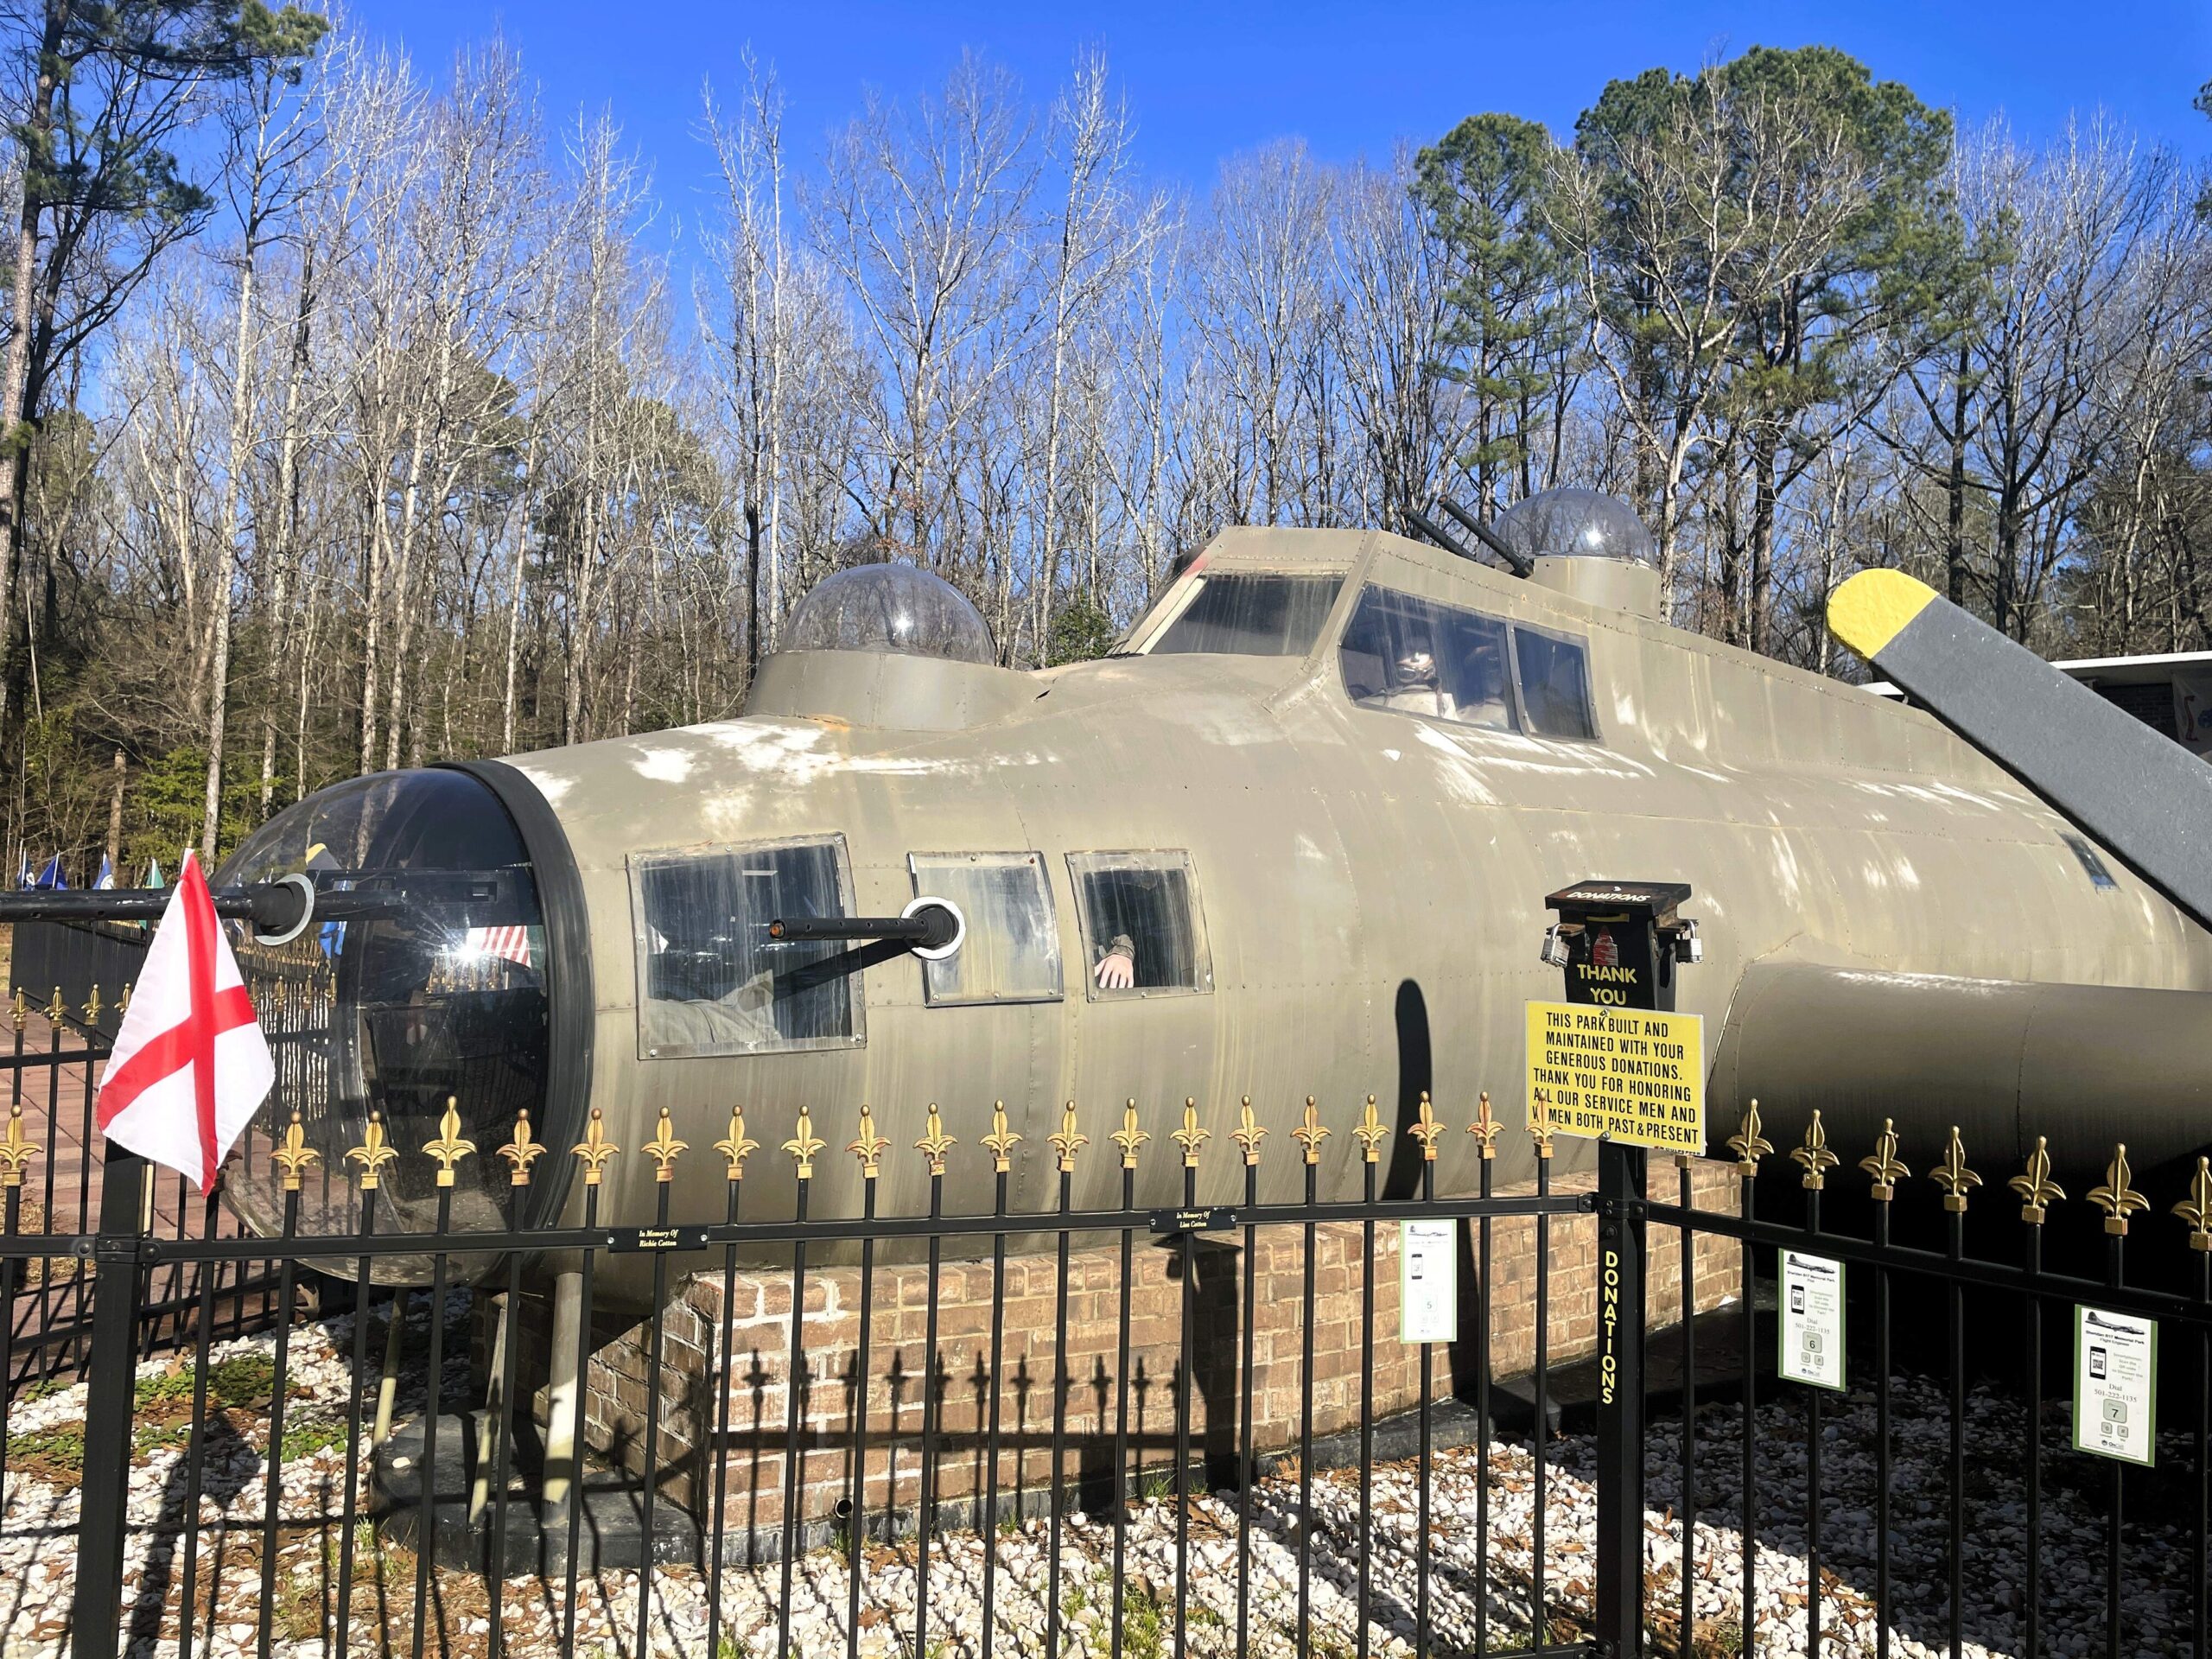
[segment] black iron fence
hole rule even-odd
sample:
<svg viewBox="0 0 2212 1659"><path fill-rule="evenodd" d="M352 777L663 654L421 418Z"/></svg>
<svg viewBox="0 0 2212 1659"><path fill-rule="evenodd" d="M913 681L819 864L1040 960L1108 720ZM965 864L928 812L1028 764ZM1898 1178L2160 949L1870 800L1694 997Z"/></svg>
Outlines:
<svg viewBox="0 0 2212 1659"><path fill-rule="evenodd" d="M1848 1186L1865 1227L1834 1225L1840 1163L1815 1118L1796 1149L1798 1215L1762 1217L1758 1171L1771 1152L1753 1104L1735 1136L1738 1214L1715 1208L1683 1159L1670 1199L1646 1192L1642 1153L1609 1146L1595 1193L1554 1180L1548 1127L1502 1128L1483 1099L1470 1126L1486 1154L1477 1194L1379 1197L1377 1168L1395 1134L1367 1106L1333 1128L1310 1101L1294 1149L1270 1147L1248 1113L1234 1148L1213 1146L1188 1105L1122 1111L1111 1133L1068 1107L1045 1148L1060 1172L1056 1208L1008 1211L1017 1142L1003 1116L963 1147L931 1109L909 1153L866 1107L840 1154L808 1114L765 1129L735 1111L712 1148L686 1147L666 1116L644 1147L616 1147L600 1118L574 1147L545 1147L524 1116L496 1149L462 1139L456 1116L424 1147L390 1146L378 1124L330 1172L296 1126L243 1154L274 1163L289 1192L283 1238L166 1234L138 1224L149 1172L123 1155L103 1164L98 1230L25 1224L44 1148L15 1130L1 1147L0 1294L21 1309L32 1262L73 1260L92 1274L87 1376L11 1371L0 1484L0 1642L53 1642L76 1654L227 1652L1012 1656L1557 1654L2206 1652L2208 1430L2212 1428L2212 1173L2154 1218L2121 1150L2082 1200L2062 1193L2041 1151L2010 1184L2020 1205L2012 1258L1967 1249L1980 1178L1955 1134L1921 1181L1886 1135ZM2184 1398L2128 1445L2146 1465L2101 1456L2049 1382L2045 1336L2088 1308L2121 1334L2155 1321L2164 1352L2113 1343L2103 1399ZM479 1157L509 1172L505 1226L396 1237L379 1230L378 1192L401 1158L450 1175ZM1644 1347L1658 1269L1670 1266L1694 1313L1719 1240L1732 1301ZM661 1182L652 1225L601 1225L600 1179L614 1159L649 1159ZM2046 1219L2087 1204L2104 1230L2101 1277L2046 1265ZM579 1225L525 1231L515 1221L552 1160L570 1160L585 1192ZM671 1215L669 1177L683 1157L718 1157L728 1174L720 1216ZM301 1188L328 1178L358 1190L358 1232L299 1237ZM594 1279L645 1260L651 1317L594 1319ZM928 1160L926 1211L876 1213L884 1160ZM1446 1223L1459 1294L1425 1300L1413 1233ZM1332 1131L1358 1143L1362 1197L1325 1200L1317 1176ZM992 1160L992 1209L944 1213L947 1164ZM764 1157L788 1160L796 1203L757 1215L744 1177ZM1119 1206L1073 1209L1078 1160L1119 1159ZM857 1212L816 1212L824 1155L859 1161ZM536 1334L523 1313L549 1274L572 1274L571 1316ZM1498 1191L1489 1153L1526 1133L1537 1155L1528 1191ZM267 1280L269 1328L242 1331L223 1306L241 1272ZM2151 1219L2187 1282L2168 1287L2126 1252ZM1140 1207L1139 1165L1179 1160L1182 1204ZM1260 1202L1262 1160L1289 1155L1306 1171L1298 1202ZM1834 1268L1833 1306L1792 1306L1802 1258ZM1500 1365L1517 1287L1531 1299L1527 1364ZM1594 1275L1566 1287L1567 1237L1595 1229ZM386 1253L430 1261L427 1284L379 1285ZM1595 1352L1560 1357L1559 1331L1586 1309ZM1424 1103L1408 1133L1429 1156L1449 1128ZM1939 1219L1930 1243L1893 1238L1897 1215Z"/></svg>

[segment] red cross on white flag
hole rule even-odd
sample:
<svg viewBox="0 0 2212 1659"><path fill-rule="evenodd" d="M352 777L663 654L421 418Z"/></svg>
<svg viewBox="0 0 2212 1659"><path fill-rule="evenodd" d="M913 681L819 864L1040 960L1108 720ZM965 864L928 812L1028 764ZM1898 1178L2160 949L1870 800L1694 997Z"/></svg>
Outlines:
<svg viewBox="0 0 2212 1659"><path fill-rule="evenodd" d="M203 1192L274 1084L275 1065L228 940L219 925L209 889L195 857L188 853L111 1051L96 1101L96 1122L109 1140L188 1177Z"/></svg>

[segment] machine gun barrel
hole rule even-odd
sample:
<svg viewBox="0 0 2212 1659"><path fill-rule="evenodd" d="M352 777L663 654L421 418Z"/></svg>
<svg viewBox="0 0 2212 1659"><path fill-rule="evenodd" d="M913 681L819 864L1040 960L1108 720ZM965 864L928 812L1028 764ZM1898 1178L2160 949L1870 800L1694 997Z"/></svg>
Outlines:
<svg viewBox="0 0 2212 1659"><path fill-rule="evenodd" d="M0 894L0 925L52 921L154 921L162 917L174 889L173 888L33 889ZM281 934L301 925L308 900L304 882L287 880L211 890L217 915L249 921L264 935ZM352 891L334 890L315 893L312 903L316 918L338 920L392 913L404 907L404 896L388 890Z"/></svg>
<svg viewBox="0 0 2212 1659"><path fill-rule="evenodd" d="M781 943L811 942L885 942L936 950L952 942L959 931L959 918L942 904L922 905L912 916L899 918L799 918L772 919L766 928L770 939Z"/></svg>
<svg viewBox="0 0 2212 1659"><path fill-rule="evenodd" d="M1534 561L1508 543L1489 525L1461 506L1451 497L1440 495L1437 504L1508 564L1516 576L1527 579L1534 570Z"/></svg>

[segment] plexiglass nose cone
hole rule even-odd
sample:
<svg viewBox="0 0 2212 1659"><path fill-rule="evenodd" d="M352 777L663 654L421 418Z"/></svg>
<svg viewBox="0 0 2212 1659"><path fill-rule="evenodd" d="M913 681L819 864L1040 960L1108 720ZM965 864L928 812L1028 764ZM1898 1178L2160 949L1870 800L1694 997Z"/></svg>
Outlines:
<svg viewBox="0 0 2212 1659"><path fill-rule="evenodd" d="M346 1154L365 1143L372 1113L398 1157L380 1169L376 1231L429 1231L436 1219L435 1162L423 1154L451 1100L475 1154L458 1163L452 1223L461 1228L500 1226L508 1197L508 1168L493 1152L511 1139L520 1111L543 1128L548 1061L547 944L537 875L512 818L487 785L466 772L439 769L383 773L335 785L305 798L262 825L220 868L217 886L240 886L304 874L316 889L316 910L297 936L279 945L259 942L246 922L226 923L278 1068L274 1090L226 1176L228 1202L257 1232L275 1233L283 1226L284 1192L268 1145L296 1109L321 1160L305 1179L299 1225L302 1234L351 1233L359 1227L359 1166Z"/></svg>

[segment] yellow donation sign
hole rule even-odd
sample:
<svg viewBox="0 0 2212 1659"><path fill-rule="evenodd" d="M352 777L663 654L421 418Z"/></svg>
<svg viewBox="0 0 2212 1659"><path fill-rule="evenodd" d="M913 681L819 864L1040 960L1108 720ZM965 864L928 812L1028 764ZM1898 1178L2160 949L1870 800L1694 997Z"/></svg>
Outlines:
<svg viewBox="0 0 2212 1659"><path fill-rule="evenodd" d="M1528 1104L1531 1122L1560 1133L1692 1154L1704 1151L1704 1058L1700 1015L1532 1001L1527 1003Z"/></svg>

